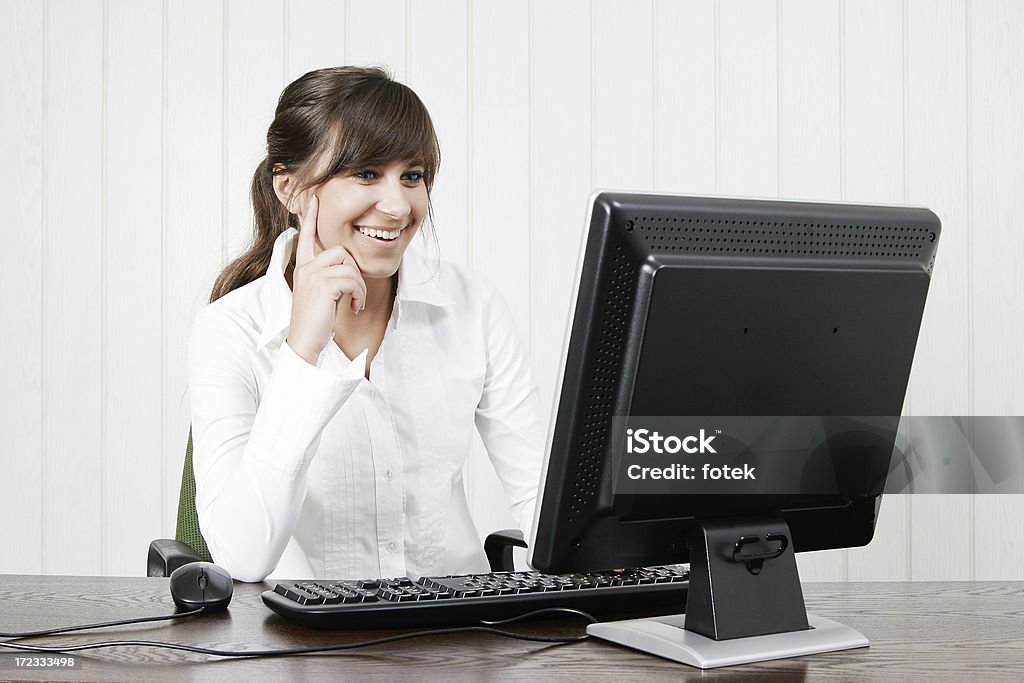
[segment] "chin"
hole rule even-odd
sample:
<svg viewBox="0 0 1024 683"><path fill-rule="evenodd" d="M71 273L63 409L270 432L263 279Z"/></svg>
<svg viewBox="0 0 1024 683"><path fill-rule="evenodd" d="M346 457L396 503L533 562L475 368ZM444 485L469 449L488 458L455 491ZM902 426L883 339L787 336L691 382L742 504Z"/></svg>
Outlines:
<svg viewBox="0 0 1024 683"><path fill-rule="evenodd" d="M398 266L396 265L391 268L369 268L361 269L361 273L364 280L378 280L389 279L395 276L398 271Z"/></svg>
<svg viewBox="0 0 1024 683"><path fill-rule="evenodd" d="M373 256L357 252L353 254L361 274L364 279L385 279L393 277L398 272L402 257L402 253L387 257Z"/></svg>

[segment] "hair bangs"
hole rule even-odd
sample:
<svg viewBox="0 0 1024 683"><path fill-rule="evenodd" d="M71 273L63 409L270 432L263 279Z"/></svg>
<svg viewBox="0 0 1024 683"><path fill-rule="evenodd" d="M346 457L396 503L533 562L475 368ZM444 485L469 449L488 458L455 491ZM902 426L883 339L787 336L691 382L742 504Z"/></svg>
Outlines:
<svg viewBox="0 0 1024 683"><path fill-rule="evenodd" d="M322 182L333 176L368 166L374 166L397 161L415 162L423 165L425 183L428 189L432 186L439 164L439 146L430 116L422 102L410 88L393 81L369 83L344 101L338 103L337 113L320 167L326 169L315 182Z"/></svg>

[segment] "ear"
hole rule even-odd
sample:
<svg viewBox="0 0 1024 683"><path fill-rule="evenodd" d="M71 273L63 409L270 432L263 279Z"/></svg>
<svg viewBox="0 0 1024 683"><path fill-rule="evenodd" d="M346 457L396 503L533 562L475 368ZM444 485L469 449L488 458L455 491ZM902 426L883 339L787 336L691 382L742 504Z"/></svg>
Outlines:
<svg viewBox="0 0 1024 683"><path fill-rule="evenodd" d="M295 188L295 179L291 173L283 172L279 171L285 167L281 164L277 164L274 168L274 172L272 176L273 187L276 195L279 200L287 209L291 213L297 213L297 209L300 204L300 196L291 196Z"/></svg>

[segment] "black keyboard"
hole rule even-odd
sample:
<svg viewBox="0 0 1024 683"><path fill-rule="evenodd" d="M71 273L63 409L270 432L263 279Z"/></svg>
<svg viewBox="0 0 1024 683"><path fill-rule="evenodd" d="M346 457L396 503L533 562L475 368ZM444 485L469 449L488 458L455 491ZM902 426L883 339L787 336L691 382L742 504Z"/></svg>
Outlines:
<svg viewBox="0 0 1024 683"><path fill-rule="evenodd" d="M690 571L686 565L665 566L579 574L549 575L531 571L425 577L415 580L407 578L327 581L321 580L277 584L274 590L264 592L261 597L268 607L289 620L308 626L341 629L382 629L473 624L481 620L498 620L549 607L571 607L588 612L599 618L644 614L674 614L684 612Z"/></svg>

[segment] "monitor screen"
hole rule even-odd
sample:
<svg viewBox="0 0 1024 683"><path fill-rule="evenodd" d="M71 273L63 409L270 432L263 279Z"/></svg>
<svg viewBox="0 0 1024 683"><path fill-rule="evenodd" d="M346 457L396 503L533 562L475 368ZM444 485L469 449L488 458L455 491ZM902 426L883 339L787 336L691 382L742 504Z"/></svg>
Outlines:
<svg viewBox="0 0 1024 683"><path fill-rule="evenodd" d="M758 535L757 552L769 554L784 546L781 558L764 560L762 577L789 562L796 581L793 552L864 545L872 538L882 486L909 377L940 230L939 218L925 208L604 192L592 196L564 350L530 552L530 564L548 573L704 561L711 528L725 524L727 543ZM785 422L790 444L808 419L819 425L824 448L809 449L829 462L833 488L818 486L809 466L777 470L774 488L699 486L638 490L622 486L624 427L630 419L711 416L737 424L771 416ZM762 463L775 456L763 435L743 443L743 454ZM715 578L692 573L688 611L694 612L695 592L715 589ZM734 633L761 635L790 628L770 621ZM882 428L859 429L863 416L882 419ZM728 639L718 614L710 635ZM743 595L743 585L720 585ZM774 596L790 594L775 585ZM786 541L764 541L766 534Z"/></svg>

